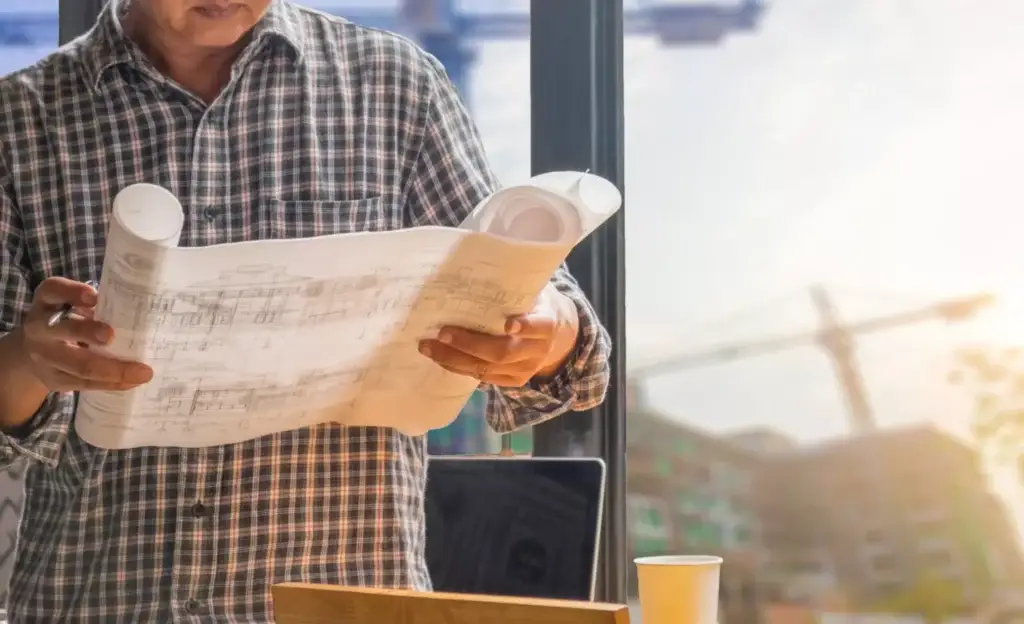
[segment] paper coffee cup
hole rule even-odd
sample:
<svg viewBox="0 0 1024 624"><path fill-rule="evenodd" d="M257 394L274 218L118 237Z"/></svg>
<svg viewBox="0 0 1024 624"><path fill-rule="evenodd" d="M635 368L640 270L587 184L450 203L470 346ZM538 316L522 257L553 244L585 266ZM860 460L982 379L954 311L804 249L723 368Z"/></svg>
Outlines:
<svg viewBox="0 0 1024 624"><path fill-rule="evenodd" d="M714 556L656 556L635 559L638 575L639 597L643 624L718 624L720 570L724 559Z"/></svg>

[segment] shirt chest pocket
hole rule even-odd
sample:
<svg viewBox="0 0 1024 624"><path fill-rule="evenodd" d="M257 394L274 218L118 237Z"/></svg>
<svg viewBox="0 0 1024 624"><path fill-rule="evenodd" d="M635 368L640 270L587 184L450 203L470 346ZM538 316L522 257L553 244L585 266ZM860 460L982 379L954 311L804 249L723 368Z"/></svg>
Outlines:
<svg viewBox="0 0 1024 624"><path fill-rule="evenodd" d="M274 199L266 199L261 204L258 239L308 238L343 233L391 230L401 228L403 220L399 206L380 197L352 200L306 200L294 201Z"/></svg>

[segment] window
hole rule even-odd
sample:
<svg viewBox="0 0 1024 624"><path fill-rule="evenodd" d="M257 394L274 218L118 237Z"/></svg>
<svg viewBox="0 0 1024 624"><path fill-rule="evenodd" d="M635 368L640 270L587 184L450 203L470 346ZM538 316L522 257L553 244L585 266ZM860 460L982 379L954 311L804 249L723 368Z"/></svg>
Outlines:
<svg viewBox="0 0 1024 624"><path fill-rule="evenodd" d="M627 501L628 524L633 551L636 556L660 554L666 551L669 545L671 531L667 517L658 501L645 496L635 495L629 495Z"/></svg>
<svg viewBox="0 0 1024 624"><path fill-rule="evenodd" d="M677 439L675 451L678 456L686 458L692 456L696 451L696 446L692 440L686 437Z"/></svg>
<svg viewBox="0 0 1024 624"><path fill-rule="evenodd" d="M630 496L629 502L634 534L654 537L667 536L668 532L664 514L657 502L642 496Z"/></svg>
<svg viewBox="0 0 1024 624"><path fill-rule="evenodd" d="M714 518L732 529L730 538L788 562L800 548L817 547L852 610L867 610L874 583L911 583L917 544L936 532L925 524L940 523L953 570L993 569L991 558L973 558L970 552L1010 552L1024 519L1020 457L1006 457L1007 480L996 487L1012 509L999 528L985 517L953 524L955 516L981 509L972 496L988 487L971 467L978 460L967 417L947 417L950 405L964 405L962 413L994 387L952 387L947 381L957 346L971 344L1023 344L1024 284L1009 268L1018 265L1004 207L1024 201L1015 170L1024 146L1024 79L1014 65L1024 54L1017 24L1024 22L1024 4L1014 0L993 0L984 6L953 0L764 1L710 2L684 2L692 21L663 13L651 36L627 38L627 215L629 356L647 365L634 378L650 405L684 428L701 429L702 452L687 461L697 484L715 455L750 475L747 487L724 466L709 481L732 492L735 511L747 510L777 541L717 508ZM916 312L968 299L987 288L1000 300L985 313L945 324L945 315ZM1024 375L1024 360L1018 348L1015 362L982 367L979 376L1006 368L1008 381ZM759 438L781 440L769 454L752 446L720 454L718 448ZM1004 388L1005 414L1020 406L1013 388ZM668 499L681 508L700 508L688 491L685 502ZM711 537L696 527L688 537L705 544ZM1024 559L1014 552L1013 569L1024 570ZM820 332L836 322L850 331ZM699 21L715 5L717 20ZM729 7L742 6L732 22Z"/></svg>
<svg viewBox="0 0 1024 624"><path fill-rule="evenodd" d="M674 474L672 462L667 458L662 457L655 459L655 466L656 472L660 477L671 478Z"/></svg>
<svg viewBox="0 0 1024 624"><path fill-rule="evenodd" d="M696 523L694 525L687 527L687 533L686 540L687 546L695 548L704 548L715 551L723 546L723 532L720 526L705 521Z"/></svg>

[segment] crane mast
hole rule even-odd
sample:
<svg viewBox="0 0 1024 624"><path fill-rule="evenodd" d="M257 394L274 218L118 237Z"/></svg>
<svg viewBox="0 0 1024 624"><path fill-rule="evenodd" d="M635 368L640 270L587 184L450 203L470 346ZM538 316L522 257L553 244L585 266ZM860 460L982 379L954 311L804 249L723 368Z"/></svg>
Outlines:
<svg viewBox="0 0 1024 624"><path fill-rule="evenodd" d="M856 434L867 433L876 430L876 425L856 355L855 336L851 329L841 322L837 309L824 286L816 285L811 288L810 294L820 318L821 326L818 342L829 356L847 405L852 432Z"/></svg>

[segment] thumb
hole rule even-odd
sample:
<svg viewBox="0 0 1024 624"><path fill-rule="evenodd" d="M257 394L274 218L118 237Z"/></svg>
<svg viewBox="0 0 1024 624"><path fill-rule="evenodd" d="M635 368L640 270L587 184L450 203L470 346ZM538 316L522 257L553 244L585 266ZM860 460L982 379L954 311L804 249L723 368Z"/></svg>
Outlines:
<svg viewBox="0 0 1024 624"><path fill-rule="evenodd" d="M530 312L509 317L506 321L505 332L510 335L514 335L526 338L544 338L552 335L559 322L559 299L564 297L549 283L540 294L533 308Z"/></svg>
<svg viewBox="0 0 1024 624"><path fill-rule="evenodd" d="M507 320L505 328L507 334L530 339L545 338L552 335L558 323L558 317L548 308L536 308L531 313L511 317Z"/></svg>

